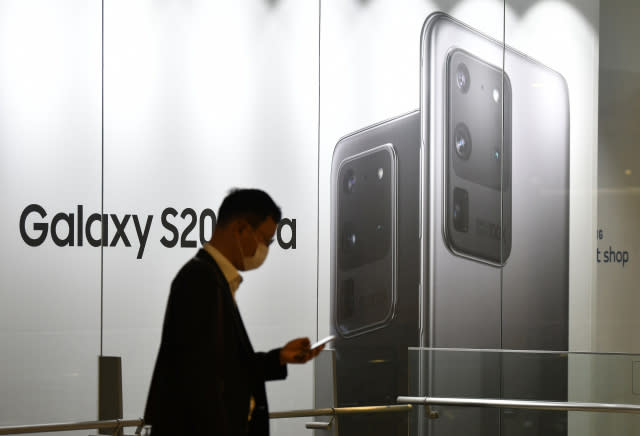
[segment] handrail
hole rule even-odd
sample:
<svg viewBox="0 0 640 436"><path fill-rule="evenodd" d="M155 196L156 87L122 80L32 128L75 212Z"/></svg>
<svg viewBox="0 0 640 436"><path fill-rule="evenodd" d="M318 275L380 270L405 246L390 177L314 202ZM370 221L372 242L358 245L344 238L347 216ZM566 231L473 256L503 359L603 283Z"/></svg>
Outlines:
<svg viewBox="0 0 640 436"><path fill-rule="evenodd" d="M124 427L137 427L136 435L138 434L144 424L144 420L140 418L132 420L121 420L121 419L97 421L90 421L67 423L56 423L33 425L6 427L0 427L0 435L8 435L30 433L50 432L97 429L114 429L114 432Z"/></svg>
<svg viewBox="0 0 640 436"><path fill-rule="evenodd" d="M145 421L141 418L134 420L113 420L58 423L5 427L0 427L0 435L9 435L30 433L51 432L98 429L114 429L114 432L124 427L137 427L136 434L139 434L141 429ZM299 410L275 412L270 413L269 418L274 419L320 416L331 416L356 414L408 412L412 410L412 406L408 403L403 405L367 406Z"/></svg>
<svg viewBox="0 0 640 436"><path fill-rule="evenodd" d="M398 396L397 402L403 404L438 405L499 408L518 409L541 410L570 411L603 412L640 414L640 405L605 403L583 402L561 402L543 401L499 399L460 398L442 397L424 397Z"/></svg>
<svg viewBox="0 0 640 436"><path fill-rule="evenodd" d="M336 416L341 415L364 414L389 413L408 412L412 410L411 404L405 404L403 405L364 406L354 407L342 407L332 408L310 409L295 410L289 411L273 412L269 414L269 419L295 418L302 417L325 416Z"/></svg>
<svg viewBox="0 0 640 436"><path fill-rule="evenodd" d="M399 396L396 401L401 404L397 405L346 407L294 410L290 411L273 412L269 414L269 418L275 419L321 416L330 416L363 414L410 412L413 404L422 405L428 405L502 408L515 409L600 412L640 414L640 405L608 403L580 402L563 402L499 399L436 397ZM69 423L58 423L5 427L0 427L0 435L82 430L97 429L114 429L114 432L125 427L137 427L136 434L140 434L141 430L144 425L144 420L140 418L131 420L119 420L89 421Z"/></svg>

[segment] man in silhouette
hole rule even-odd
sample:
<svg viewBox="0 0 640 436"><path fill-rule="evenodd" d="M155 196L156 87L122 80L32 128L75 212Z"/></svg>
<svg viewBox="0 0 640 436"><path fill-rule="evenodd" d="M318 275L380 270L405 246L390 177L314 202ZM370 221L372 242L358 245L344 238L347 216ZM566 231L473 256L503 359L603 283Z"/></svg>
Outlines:
<svg viewBox="0 0 640 436"><path fill-rule="evenodd" d="M265 381L283 379L287 376L287 363L304 363L316 356L321 349L310 350L309 338L294 339L281 348L272 350L267 353L254 352L235 302L235 294L243 279L239 272L257 268L264 262L281 216L280 209L265 192L254 189L233 190L224 200L220 208L213 236L180 270L172 283L164 320L162 338L145 410L145 423L152 425L152 436L207 435L269 435L269 423Z"/></svg>

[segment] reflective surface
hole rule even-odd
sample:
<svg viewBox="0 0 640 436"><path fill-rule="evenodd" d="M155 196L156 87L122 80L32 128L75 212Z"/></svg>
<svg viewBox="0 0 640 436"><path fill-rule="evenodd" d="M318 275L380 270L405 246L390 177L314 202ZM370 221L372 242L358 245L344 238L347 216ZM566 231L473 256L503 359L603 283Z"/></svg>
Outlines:
<svg viewBox="0 0 640 436"><path fill-rule="evenodd" d="M640 378L640 356L632 354L614 354L545 352L500 350L424 349L411 349L409 353L410 359L410 379L416 380L421 370L421 366L446 367L448 371L435 375L438 382L432 389L424 389L428 396L443 397L549 401L630 404L640 404L637 388ZM441 416L436 420L419 419L414 428L419 428L420 420L432 431L446 431L456 435L470 416L483 422L483 426L471 430L484 435L485 429L497 426L503 434L577 434L582 431L597 433L609 425L611 434L632 434L627 432L639 420L638 415L585 412L559 412L516 409L502 409L444 406L432 406ZM479 380L470 376L477 367L483 368L483 378ZM532 388L530 380L539 380L539 385ZM410 391L416 392L420 390L418 386L410 386ZM486 384L492 380L498 381L492 385ZM492 390L487 386L500 386ZM593 377L596 372L601 377Z"/></svg>

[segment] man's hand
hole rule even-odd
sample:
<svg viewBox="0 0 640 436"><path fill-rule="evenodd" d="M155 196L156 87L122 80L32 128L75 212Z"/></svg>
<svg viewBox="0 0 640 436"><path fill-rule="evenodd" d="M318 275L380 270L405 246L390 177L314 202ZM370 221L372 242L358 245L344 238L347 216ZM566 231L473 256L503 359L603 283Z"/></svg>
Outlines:
<svg viewBox="0 0 640 436"><path fill-rule="evenodd" d="M289 363L293 363L300 364L305 363L317 356L324 347L324 345L312 350L310 347L311 344L309 339L305 337L306 338L298 338L288 342L280 351L280 363L283 365Z"/></svg>

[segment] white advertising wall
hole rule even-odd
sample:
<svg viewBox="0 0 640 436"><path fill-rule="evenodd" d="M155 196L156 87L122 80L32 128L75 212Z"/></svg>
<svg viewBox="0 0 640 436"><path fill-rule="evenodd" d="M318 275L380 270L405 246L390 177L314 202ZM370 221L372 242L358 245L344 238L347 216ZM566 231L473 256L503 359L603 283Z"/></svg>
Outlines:
<svg viewBox="0 0 640 436"><path fill-rule="evenodd" d="M317 151L317 5L307 2L260 2L249 8L235 1L219 2L169 2L162 4L123 1L105 3L105 109L104 208L110 213L133 215L127 228L132 248L121 243L104 251L104 354L122 356L125 416L138 416L143 410L157 351L169 284L178 270L201 246L201 231L210 236L211 218L202 216L206 209L215 211L231 187L259 187L269 193L282 208L284 218L296 223L280 227L280 241L271 249L268 262L257 271L246 273L236 299L256 351L279 347L296 336L316 337ZM312 406L312 366L293 366L286 381L268 384L271 410L284 410ZM141 257L134 220L137 214L143 226L150 221L149 236ZM292 424L284 421L271 424L275 434Z"/></svg>
<svg viewBox="0 0 640 436"><path fill-rule="evenodd" d="M1 177L0 190L6 212L0 218L3 245L0 270L0 409L0 425L11 425L72 420L82 417L95 417L97 408L97 358L100 348L100 250L79 241L75 235L75 224L69 230L68 221L57 213L75 213L78 204L92 211L100 210L101 169L100 116L100 5L94 2L1 1L0 6L0 129ZM38 248L24 242L20 229L23 216L27 235ZM59 246L52 241L55 236L61 242L73 237L74 247ZM35 205L32 213L24 214L30 205Z"/></svg>
<svg viewBox="0 0 640 436"><path fill-rule="evenodd" d="M267 351L301 335L316 339L318 28L318 2L258 2L249 7L236 2L103 2L77 2L1 1L0 60L2 171L2 194L8 212L2 216L3 237L0 318L0 391L0 426L97 419L98 354L122 356L124 417L141 417L158 348L169 286L176 272L211 234L213 216L226 193L233 187L258 187L268 192L282 208L284 221L265 267L247 274L236 298L255 349ZM270 405L273 410L312 408L313 367L308 365L291 367L286 381L268 386ZM274 434L296 433L301 423L282 421L271 424ZM105 247L100 247L100 214L104 214ZM25 239L21 237L19 225L24 210Z"/></svg>

